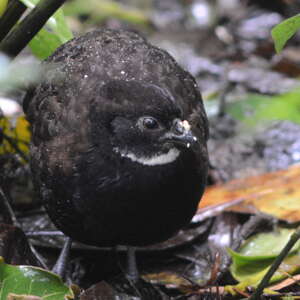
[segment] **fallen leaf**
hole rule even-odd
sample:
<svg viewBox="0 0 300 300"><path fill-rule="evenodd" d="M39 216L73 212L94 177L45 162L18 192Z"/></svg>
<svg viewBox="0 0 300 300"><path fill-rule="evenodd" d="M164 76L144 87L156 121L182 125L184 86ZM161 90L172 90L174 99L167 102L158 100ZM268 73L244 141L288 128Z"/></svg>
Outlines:
<svg viewBox="0 0 300 300"><path fill-rule="evenodd" d="M300 274L292 276L291 277L286 279L279 283L273 285L268 288L271 290L278 291L289 286L299 283L300 279Z"/></svg>
<svg viewBox="0 0 300 300"><path fill-rule="evenodd" d="M294 232L294 229L278 228L272 232L264 233L259 233L249 238L241 247L238 252L228 249L228 251L232 259L232 263L230 267L231 274L239 283L234 286L227 286L226 288L228 292L234 292L233 289L244 291L250 287L256 287L260 282L271 266L274 261ZM300 267L299 242L297 242L291 250L288 256L286 256L270 280L270 283L278 282L298 272Z"/></svg>
<svg viewBox="0 0 300 300"><path fill-rule="evenodd" d="M300 221L300 191L299 187L300 169L299 164L284 170L263 174L258 176L234 180L222 185L211 186L207 188L203 197L199 205L197 215L201 216L202 211L206 213L210 207L213 209L220 205L229 204L224 207L224 210L245 213L255 213L260 212L268 214L285 221L292 222L296 222ZM233 205L229 205L232 201Z"/></svg>
<svg viewBox="0 0 300 300"><path fill-rule="evenodd" d="M37 296L44 300L59 300L74 299L74 291L63 283L60 277L53 273L37 267L21 265L16 266L4 263L3 258L0 257L0 300L7 300L8 294L21 295ZM13 299L23 299L14 297Z"/></svg>

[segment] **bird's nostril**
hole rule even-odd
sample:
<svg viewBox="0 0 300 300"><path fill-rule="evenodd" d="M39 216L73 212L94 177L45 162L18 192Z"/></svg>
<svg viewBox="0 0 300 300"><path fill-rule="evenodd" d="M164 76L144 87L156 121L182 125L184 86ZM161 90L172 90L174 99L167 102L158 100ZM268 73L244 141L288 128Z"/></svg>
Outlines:
<svg viewBox="0 0 300 300"><path fill-rule="evenodd" d="M184 133L185 129L182 125L182 122L178 120L179 121L176 121L174 128L175 134L183 135L182 134Z"/></svg>
<svg viewBox="0 0 300 300"><path fill-rule="evenodd" d="M182 134L184 133L184 129L183 128L178 126L176 129L176 133L181 135Z"/></svg>

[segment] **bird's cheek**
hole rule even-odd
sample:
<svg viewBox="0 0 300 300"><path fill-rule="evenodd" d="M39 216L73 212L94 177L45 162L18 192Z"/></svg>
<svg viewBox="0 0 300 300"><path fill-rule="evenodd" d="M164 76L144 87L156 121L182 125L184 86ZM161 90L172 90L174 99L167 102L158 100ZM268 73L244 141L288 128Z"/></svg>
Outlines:
<svg viewBox="0 0 300 300"><path fill-rule="evenodd" d="M165 149L170 150L168 149L174 148L174 144L172 142L168 141L164 141L161 145L162 148Z"/></svg>

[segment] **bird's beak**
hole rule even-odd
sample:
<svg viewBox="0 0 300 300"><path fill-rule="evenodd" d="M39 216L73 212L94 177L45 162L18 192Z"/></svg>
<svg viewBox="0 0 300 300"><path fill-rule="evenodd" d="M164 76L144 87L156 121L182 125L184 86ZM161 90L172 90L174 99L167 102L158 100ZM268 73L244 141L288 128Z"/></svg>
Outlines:
<svg viewBox="0 0 300 300"><path fill-rule="evenodd" d="M192 147L196 142L197 144L197 139L193 134L190 127L189 123L186 121L175 120L172 128L170 132L168 132L164 137L165 142L170 142L174 144L188 148Z"/></svg>

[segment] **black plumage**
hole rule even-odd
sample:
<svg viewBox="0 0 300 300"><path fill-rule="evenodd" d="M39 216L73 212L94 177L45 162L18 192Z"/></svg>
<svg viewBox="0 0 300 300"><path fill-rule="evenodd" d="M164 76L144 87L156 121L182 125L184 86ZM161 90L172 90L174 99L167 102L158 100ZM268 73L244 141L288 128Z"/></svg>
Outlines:
<svg viewBox="0 0 300 300"><path fill-rule="evenodd" d="M46 62L51 64L46 73L46 79L35 90L32 98L26 100L24 104L27 115L32 127L31 166L35 185L45 204L46 209L55 225L67 235L80 242L100 246L112 246L119 245L142 246L166 240L189 222L195 212L205 186L208 162L206 143L208 132L207 120L198 88L192 76L181 68L168 53L149 44L144 38L133 32L106 30L97 30L76 38L60 47Z"/></svg>

